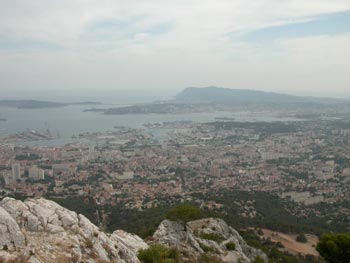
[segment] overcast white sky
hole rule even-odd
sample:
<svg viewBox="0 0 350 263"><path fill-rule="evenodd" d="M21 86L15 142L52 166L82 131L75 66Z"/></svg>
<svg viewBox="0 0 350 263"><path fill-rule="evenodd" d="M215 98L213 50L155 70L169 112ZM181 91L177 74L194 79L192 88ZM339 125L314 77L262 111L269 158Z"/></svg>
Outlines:
<svg viewBox="0 0 350 263"><path fill-rule="evenodd" d="M350 0L171 0L0 0L0 90L4 95L42 90L46 93L71 90L95 93L108 90L159 91L170 94L189 86L215 86L264 90L306 95L350 96Z"/></svg>

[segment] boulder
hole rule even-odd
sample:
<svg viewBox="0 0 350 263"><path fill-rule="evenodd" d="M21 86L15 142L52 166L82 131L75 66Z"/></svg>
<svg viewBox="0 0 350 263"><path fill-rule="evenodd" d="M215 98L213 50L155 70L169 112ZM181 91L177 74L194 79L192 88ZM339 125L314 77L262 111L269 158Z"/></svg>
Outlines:
<svg viewBox="0 0 350 263"><path fill-rule="evenodd" d="M249 246L239 234L236 230L226 224L223 220L215 218L208 218L189 222L186 224L165 220L162 222L153 236L152 242L178 248L180 251L184 251L188 254L199 256L204 253L208 253L220 258L224 262L232 263L241 262L249 263L259 256L267 261L267 256L260 250ZM232 249L232 243L234 244L234 249ZM229 242L231 246L228 246Z"/></svg>
<svg viewBox="0 0 350 263"><path fill-rule="evenodd" d="M135 235L130 234L123 231L116 231L112 234L105 233L92 223L84 216L64 208L52 201L44 199L29 199L23 202L12 198L4 198L0 203L0 250L0 262L7 262L18 261L38 263L57 262L89 262L94 263L99 262L140 263L137 257L138 250L149 247L142 239Z"/></svg>
<svg viewBox="0 0 350 263"><path fill-rule="evenodd" d="M17 223L6 210L1 207L0 208L0 249L8 250L13 250L13 249L25 246L25 237L22 233Z"/></svg>

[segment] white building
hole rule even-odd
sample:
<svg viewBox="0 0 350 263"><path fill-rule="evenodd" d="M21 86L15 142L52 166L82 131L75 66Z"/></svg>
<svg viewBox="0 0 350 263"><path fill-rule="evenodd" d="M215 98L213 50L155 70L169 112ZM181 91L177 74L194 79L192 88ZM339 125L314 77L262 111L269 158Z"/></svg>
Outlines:
<svg viewBox="0 0 350 263"><path fill-rule="evenodd" d="M29 176L30 179L37 180L43 180L45 178L44 174L44 170L37 167L38 166L34 166L32 167L28 170Z"/></svg>
<svg viewBox="0 0 350 263"><path fill-rule="evenodd" d="M21 178L21 168L19 163L16 163L12 164L12 177L13 181L20 180Z"/></svg>
<svg viewBox="0 0 350 263"><path fill-rule="evenodd" d="M95 146L93 145L89 145L89 154L96 152L95 151Z"/></svg>
<svg viewBox="0 0 350 263"><path fill-rule="evenodd" d="M4 174L3 177L6 185L9 184L13 183L13 179L12 174Z"/></svg>
<svg viewBox="0 0 350 263"><path fill-rule="evenodd" d="M134 179L134 172L130 171L127 171L122 174L116 173L111 173L110 175L111 177L116 179L119 180L130 180Z"/></svg>

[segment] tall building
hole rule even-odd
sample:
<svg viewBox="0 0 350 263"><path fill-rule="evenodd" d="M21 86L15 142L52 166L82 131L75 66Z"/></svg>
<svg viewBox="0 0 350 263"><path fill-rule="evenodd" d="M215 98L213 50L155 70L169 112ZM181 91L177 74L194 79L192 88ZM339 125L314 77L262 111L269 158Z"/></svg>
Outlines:
<svg viewBox="0 0 350 263"><path fill-rule="evenodd" d="M91 160L95 159L95 146L93 145L89 145L89 152L88 159Z"/></svg>
<svg viewBox="0 0 350 263"><path fill-rule="evenodd" d="M43 180L44 178L44 170L37 167L38 166L34 166L32 167L28 170L29 178L35 180Z"/></svg>
<svg viewBox="0 0 350 263"><path fill-rule="evenodd" d="M14 181L21 179L21 168L19 163L15 163L13 164L12 165L12 177Z"/></svg>
<svg viewBox="0 0 350 263"><path fill-rule="evenodd" d="M12 174L4 174L3 177L6 185L9 184L13 183L13 179Z"/></svg>
<svg viewBox="0 0 350 263"><path fill-rule="evenodd" d="M93 145L89 145L89 152L90 154L95 152L95 146Z"/></svg>

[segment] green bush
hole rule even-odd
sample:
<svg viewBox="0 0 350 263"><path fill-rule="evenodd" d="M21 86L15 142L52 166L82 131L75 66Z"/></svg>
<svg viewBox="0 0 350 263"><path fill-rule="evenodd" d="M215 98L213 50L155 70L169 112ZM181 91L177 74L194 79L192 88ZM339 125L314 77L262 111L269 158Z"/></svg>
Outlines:
<svg viewBox="0 0 350 263"><path fill-rule="evenodd" d="M215 241L219 243L220 243L226 239L220 235L213 233L207 233L201 232L203 233L200 233L199 237L203 239Z"/></svg>
<svg viewBox="0 0 350 263"><path fill-rule="evenodd" d="M186 223L187 222L203 218L204 215L200 209L194 206L187 204L182 204L173 208L167 213L166 218L173 221L177 221Z"/></svg>
<svg viewBox="0 0 350 263"><path fill-rule="evenodd" d="M302 243L307 243L308 240L307 239L305 235L306 234L299 234L298 236L297 234L296 241Z"/></svg>
<svg viewBox="0 0 350 263"><path fill-rule="evenodd" d="M225 244L227 245L225 245L227 249L228 250L232 251L236 249L236 247L235 243L231 242L227 243Z"/></svg>
<svg viewBox="0 0 350 263"><path fill-rule="evenodd" d="M199 242L199 245L204 252L207 253L218 253L218 252L215 248L211 247L210 247L206 245L201 242Z"/></svg>
<svg viewBox="0 0 350 263"><path fill-rule="evenodd" d="M157 244L153 244L147 249L143 249L139 251L138 257L141 262L146 263L180 263L179 254L179 253L176 249L172 248L168 248L168 247Z"/></svg>
<svg viewBox="0 0 350 263"><path fill-rule="evenodd" d="M317 246L317 250L323 258L327 261L331 263L344 263L349 262L350 258L350 233L346 233L342 234L326 234L322 236Z"/></svg>

